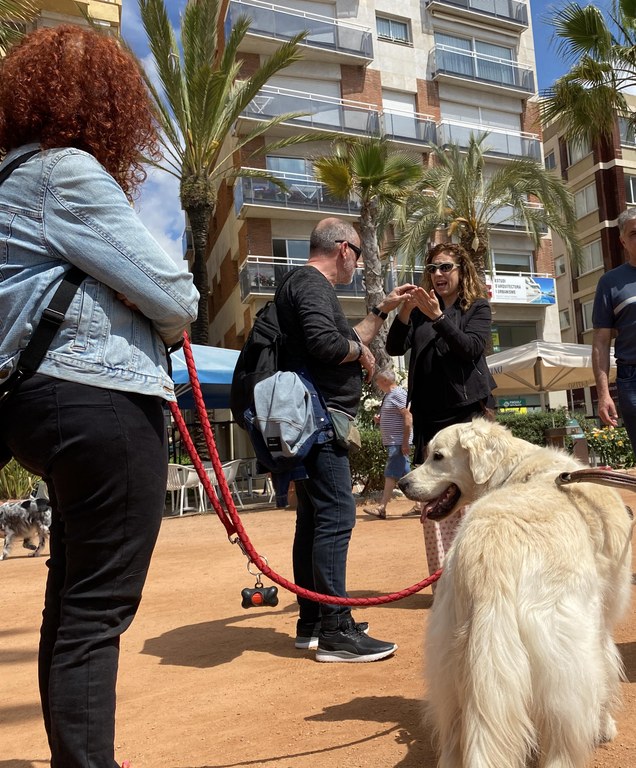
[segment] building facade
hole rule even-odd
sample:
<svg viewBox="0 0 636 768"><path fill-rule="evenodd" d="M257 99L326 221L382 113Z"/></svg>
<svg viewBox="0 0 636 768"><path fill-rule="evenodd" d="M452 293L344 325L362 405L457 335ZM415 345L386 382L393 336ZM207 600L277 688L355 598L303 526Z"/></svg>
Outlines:
<svg viewBox="0 0 636 768"><path fill-rule="evenodd" d="M88 14L94 24L101 29L115 35L119 35L121 30L121 20L122 0L38 0L37 5L39 9L33 21L23 26L26 32L36 29L56 26L67 23L83 25L88 24L84 14Z"/></svg>
<svg viewBox="0 0 636 768"><path fill-rule="evenodd" d="M318 2L314 0L292 0L274 5L256 0L228 0L226 29L242 14L253 20L241 51L244 59L242 76L248 76L272 50L295 33L307 30L303 60L282 71L266 85L244 112L235 129L246 134L257 120L294 112L304 114L277 126L272 138L300 131L340 132L349 136L382 135L428 162L427 143L467 145L469 137L487 132L488 165L526 156L542 162L541 132L538 120L535 64L529 4L512 0L405 0L398 6L389 0ZM329 152L330 144L324 141L257 155L245 151L236 160L238 166L265 168L286 181L288 192L262 179L246 178L220 184L210 243L210 344L239 348L250 330L255 313L272 296L281 274L307 258L309 233L318 220L330 214L355 221L360 210L356 200L335 200L314 177L311 158ZM558 315L555 304L552 253L550 240L536 253L522 226L503 211L491 234L493 272L489 275L494 313L493 346L496 352L537 338L559 339ZM362 272L350 286L337 288L345 311L353 322L365 314ZM249 149L262 150L264 141Z"/></svg>
<svg viewBox="0 0 636 768"><path fill-rule="evenodd" d="M578 234L583 246L583 257L580 264L572 264L565 253L562 242L555 235L553 243L556 285L561 335L563 342L591 344L593 335L592 312L596 286L601 274L625 262L617 226L617 218L626 207L636 205L636 137L625 119L617 116L611 138L594 147L585 142L577 144L566 140L557 122L544 128L544 144L545 164L560 174L574 195L578 220ZM595 412L596 393L595 388L577 390L572 393L574 406L586 409L590 413ZM636 97L627 94L626 98L631 109L636 110Z"/></svg>

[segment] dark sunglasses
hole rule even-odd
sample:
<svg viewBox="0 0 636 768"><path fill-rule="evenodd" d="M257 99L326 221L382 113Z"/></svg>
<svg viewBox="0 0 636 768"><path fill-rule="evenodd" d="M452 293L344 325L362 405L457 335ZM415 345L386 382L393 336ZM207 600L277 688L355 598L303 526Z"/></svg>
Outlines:
<svg viewBox="0 0 636 768"><path fill-rule="evenodd" d="M444 262L442 263L432 264L427 264L424 268L427 273L431 275L435 274L435 272L439 271L443 273L449 273L455 268L460 266L452 262Z"/></svg>
<svg viewBox="0 0 636 768"><path fill-rule="evenodd" d="M336 243L346 243L349 248L356 254L356 259L360 259L362 252L361 248L357 246L346 240L335 240Z"/></svg>

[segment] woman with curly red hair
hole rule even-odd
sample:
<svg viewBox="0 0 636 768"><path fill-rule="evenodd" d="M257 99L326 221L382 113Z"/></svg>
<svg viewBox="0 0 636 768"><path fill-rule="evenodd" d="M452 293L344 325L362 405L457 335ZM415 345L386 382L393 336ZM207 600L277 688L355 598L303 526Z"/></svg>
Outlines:
<svg viewBox="0 0 636 768"><path fill-rule="evenodd" d="M50 555L38 660L41 701L53 768L114 768L115 692L120 638L137 611L164 508L167 470L167 450L163 400L175 400L174 387L168 372L167 347L179 341L186 326L196 317L198 296L189 273L181 271L148 233L129 203L144 174L141 155L158 158L157 135L150 101L136 61L117 41L77 27L64 26L32 32L0 62L0 149L6 154L0 172L15 161L22 161L0 187L0 382L14 375L23 352L58 286L75 267L85 275L36 373L20 382L0 410L0 442L23 466L46 480L52 509Z"/></svg>

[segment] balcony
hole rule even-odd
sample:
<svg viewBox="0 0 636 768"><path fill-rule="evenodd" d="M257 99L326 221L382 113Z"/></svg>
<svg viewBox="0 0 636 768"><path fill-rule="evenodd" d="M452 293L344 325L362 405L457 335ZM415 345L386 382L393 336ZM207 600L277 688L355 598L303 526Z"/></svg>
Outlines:
<svg viewBox="0 0 636 768"><path fill-rule="evenodd" d="M288 126L295 126L305 131L312 129L358 135L379 134L380 117L379 112L370 105L331 97L268 86L264 86L242 113L242 118L248 120L267 120L288 113L306 113L302 116L292 118L284 123Z"/></svg>
<svg viewBox="0 0 636 768"><path fill-rule="evenodd" d="M238 179L234 186L234 199L236 216L243 218L248 214L253 217L280 218L289 218L291 214L300 212L300 217L306 217L307 211L340 216L359 216L360 205L357 200L344 201L335 197L328 192L327 188L314 177L309 175L277 172L270 174L282 180L288 188L286 192L269 180L262 178L243 177Z"/></svg>
<svg viewBox="0 0 636 768"><path fill-rule="evenodd" d="M243 263L239 270L239 281L241 300L245 303L251 296L258 295L273 296L277 287L285 274L295 267L300 266L306 262L296 259L288 259L251 255ZM336 285L336 295L342 299L356 298L365 299L364 272L363 267L358 267L355 272L352 283L348 285Z"/></svg>
<svg viewBox="0 0 636 768"><path fill-rule="evenodd" d="M403 113L395 111L384 111L381 116L382 129L385 136L392 141L414 145L420 147L427 144L436 142L436 128L433 117L417 113Z"/></svg>
<svg viewBox="0 0 636 768"><path fill-rule="evenodd" d="M491 227L496 230L526 233L527 229L525 221L515 214L515 208L512 206L503 206L495 212L491 220ZM526 202L525 207L539 211L543 211L543 206L538 203ZM542 230L542 234L547 234L547 226Z"/></svg>
<svg viewBox="0 0 636 768"><path fill-rule="evenodd" d="M453 12L465 18L471 18L476 21L484 21L486 16L488 24L521 31L529 26L528 6L527 2L519 2L515 0L427 0L427 8L432 11L437 11Z"/></svg>
<svg viewBox="0 0 636 768"><path fill-rule="evenodd" d="M454 144L464 149L468 147L471 135L478 137L488 133L482 146L486 148L485 155L506 158L528 158L541 162L541 146L538 136L534 134L513 131L448 120L443 120L436 125L439 146Z"/></svg>
<svg viewBox="0 0 636 768"><path fill-rule="evenodd" d="M250 27L241 49L248 52L269 53L277 48L279 43L287 41L300 32L307 32L307 36L301 45L305 50L305 59L315 59L345 63L343 57L350 59L352 63L369 63L373 58L372 34L369 28L342 22L336 19L255 0L230 0L226 21L226 35L241 15L249 17L251 21ZM268 40L272 42L270 51L267 44Z"/></svg>
<svg viewBox="0 0 636 768"><path fill-rule="evenodd" d="M532 67L508 60L437 43L431 50L431 70L433 79L455 81L459 79L471 81L475 86L485 90L491 90L493 86L504 91L524 96L535 94L535 82Z"/></svg>

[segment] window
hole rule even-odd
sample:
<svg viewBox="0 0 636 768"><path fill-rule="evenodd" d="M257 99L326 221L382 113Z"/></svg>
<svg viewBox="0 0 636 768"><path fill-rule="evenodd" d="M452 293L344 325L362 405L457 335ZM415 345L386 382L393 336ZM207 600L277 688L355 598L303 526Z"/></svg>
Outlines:
<svg viewBox="0 0 636 768"><path fill-rule="evenodd" d="M576 215L579 219L598 208L595 184L591 184L575 193L575 203Z"/></svg>
<svg viewBox="0 0 636 768"><path fill-rule="evenodd" d="M301 263L307 260L309 256L309 240L303 240L281 239L275 238L272 240L273 250L273 256L278 259L285 260L293 260L294 263Z"/></svg>
<svg viewBox="0 0 636 768"><path fill-rule="evenodd" d="M305 158L300 157L291 157L269 156L266 157L266 164L267 170L283 173L303 175L311 175L312 171L312 163Z"/></svg>
<svg viewBox="0 0 636 768"><path fill-rule="evenodd" d="M594 302L593 300L586 302L581 304L582 315L583 321L583 330L586 331L593 329L592 314Z"/></svg>
<svg viewBox="0 0 636 768"><path fill-rule="evenodd" d="M555 153L556 152L552 151L545 156L544 165L545 169L552 170L556 169L556 160Z"/></svg>
<svg viewBox="0 0 636 768"><path fill-rule="evenodd" d="M560 330L564 330L570 327L571 323L570 318L570 309L564 309L559 311L559 316Z"/></svg>
<svg viewBox="0 0 636 768"><path fill-rule="evenodd" d="M495 272L522 272L527 273L533 271L532 253L528 252L501 252L493 251L492 258Z"/></svg>
<svg viewBox="0 0 636 768"><path fill-rule="evenodd" d="M493 352L503 351L538 339L537 327L535 323L512 323L500 322L492 325Z"/></svg>
<svg viewBox="0 0 636 768"><path fill-rule="evenodd" d="M586 273L590 272L603 266L603 256L601 244L601 240L599 239L582 247L582 259L578 269L578 275L582 275Z"/></svg>
<svg viewBox="0 0 636 768"><path fill-rule="evenodd" d="M636 145L636 127L632 121L626 117L619 117L619 127L621 144L633 146Z"/></svg>
<svg viewBox="0 0 636 768"><path fill-rule="evenodd" d="M394 42L407 44L411 42L410 31L408 22L406 21L380 16L376 16L378 38Z"/></svg>
<svg viewBox="0 0 636 768"><path fill-rule="evenodd" d="M558 277L562 275L566 274L566 264L564 256L559 256L554 259L554 263L555 275Z"/></svg>
<svg viewBox="0 0 636 768"><path fill-rule="evenodd" d="M572 166L573 165L591 152L588 140L584 139L579 141L568 141L567 144L568 166Z"/></svg>
<svg viewBox="0 0 636 768"><path fill-rule="evenodd" d="M636 176L629 176L625 175L626 202L630 204L636 203Z"/></svg>

